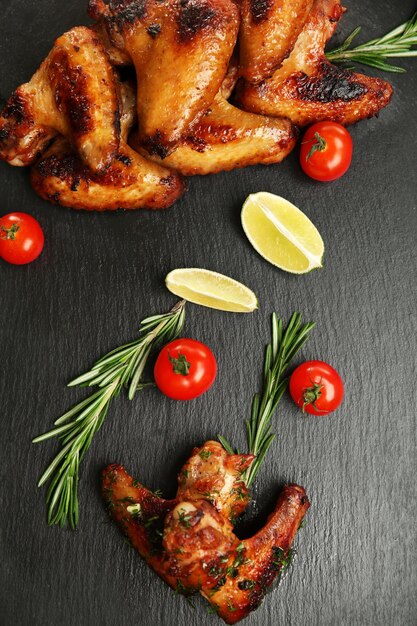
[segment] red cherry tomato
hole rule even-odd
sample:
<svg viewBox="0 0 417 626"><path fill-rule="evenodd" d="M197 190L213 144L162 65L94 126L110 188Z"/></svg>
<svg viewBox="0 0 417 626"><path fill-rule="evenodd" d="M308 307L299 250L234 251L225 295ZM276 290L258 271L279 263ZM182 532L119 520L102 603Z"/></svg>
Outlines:
<svg viewBox="0 0 417 626"><path fill-rule="evenodd" d="M316 180L323 182L333 181L339 178L345 174L351 165L353 149L352 139L346 128L336 122L320 122L313 125L306 131L302 140L300 155L300 163L303 170L307 175Z"/></svg>
<svg viewBox="0 0 417 626"><path fill-rule="evenodd" d="M297 367L291 376L289 386L291 396L294 401L303 411L313 415L325 415L330 413L337 409L343 400L344 392L344 384L338 372L330 365L322 361L316 360L312 360L304 363Z"/></svg>
<svg viewBox="0 0 417 626"><path fill-rule="evenodd" d="M35 260L42 252L44 245L44 235L41 227L38 221L29 214L17 212L5 215L0 218L0 257L9 263L17 265L21 265L29 263Z"/></svg>
<svg viewBox="0 0 417 626"><path fill-rule="evenodd" d="M160 391L167 396L176 400L188 400L198 397L207 391L213 385L217 372L217 363L212 351L204 344L192 339L182 338L171 342L162 349L157 359L154 369L155 381Z"/></svg>

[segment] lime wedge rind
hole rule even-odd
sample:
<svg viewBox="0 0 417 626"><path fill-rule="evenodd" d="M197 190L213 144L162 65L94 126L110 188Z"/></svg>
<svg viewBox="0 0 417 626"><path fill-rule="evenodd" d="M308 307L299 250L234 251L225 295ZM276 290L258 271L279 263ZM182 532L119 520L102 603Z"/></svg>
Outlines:
<svg viewBox="0 0 417 626"><path fill-rule="evenodd" d="M241 219L244 231L250 242L257 252L266 260L278 268L293 274L304 274L316 269L322 268L322 262L324 251L324 243L318 230L307 216L297 207L284 198L267 192L259 192L248 196L242 208ZM287 250L280 250L279 246L272 246L270 242L274 239L270 229L274 229L281 238L281 242L286 243ZM266 221L262 227L256 219L256 210L262 215ZM294 230L288 229L288 221L293 221ZM286 226L279 218L280 210L282 219L286 221ZM266 234L265 230L265 223L270 225ZM309 242L314 251L307 248ZM303 264L299 259L304 259Z"/></svg>
<svg viewBox="0 0 417 626"><path fill-rule="evenodd" d="M166 285L169 290L176 295L183 298L192 303L223 311L241 313L250 313L258 308L258 302L254 293L247 287L234 279L219 273L200 268L179 268L170 272L166 278ZM210 285L215 285L214 289L210 290ZM223 294L218 291L224 288Z"/></svg>

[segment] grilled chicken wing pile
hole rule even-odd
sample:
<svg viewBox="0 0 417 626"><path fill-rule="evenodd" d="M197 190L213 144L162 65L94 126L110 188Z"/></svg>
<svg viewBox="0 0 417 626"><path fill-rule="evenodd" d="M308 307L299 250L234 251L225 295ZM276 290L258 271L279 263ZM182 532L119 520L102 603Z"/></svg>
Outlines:
<svg viewBox="0 0 417 626"><path fill-rule="evenodd" d="M249 500L247 489L241 475L254 459L251 455L229 455L218 442L209 441L200 448L194 449L191 457L183 467L178 478L179 486L175 500L164 500L148 490L128 474L122 466L112 464L103 471L102 491L111 516L118 524L133 546L162 579L178 593L189 596L199 592L209 601L213 608L227 624L237 623L260 605L267 589L278 575L309 505L304 489L296 485L288 485L283 489L275 508L264 527L254 537L241 541L233 532L234 519L245 510Z"/></svg>
<svg viewBox="0 0 417 626"><path fill-rule="evenodd" d="M237 5L234 0L89 0L89 14L96 22L91 28L77 26L60 37L32 79L13 93L0 116L0 158L16 166L32 165L32 183L38 194L54 203L89 210L152 208L167 208L185 191L183 176L213 173L253 164L278 163L288 155L297 141L296 127L328 118L347 125L378 113L390 100L393 91L387 82L336 68L326 60L324 49L344 11L339 0L243 0ZM132 68L135 84L122 82L120 71L125 66Z"/></svg>

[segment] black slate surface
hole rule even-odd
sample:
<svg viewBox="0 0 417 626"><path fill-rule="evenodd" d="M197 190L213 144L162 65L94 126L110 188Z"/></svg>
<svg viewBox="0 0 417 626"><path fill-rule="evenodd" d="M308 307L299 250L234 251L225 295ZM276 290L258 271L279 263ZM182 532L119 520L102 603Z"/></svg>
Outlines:
<svg viewBox="0 0 417 626"><path fill-rule="evenodd" d="M328 359L346 380L346 402L333 417L305 420L285 397L273 425L279 435L259 476L255 495L262 518L285 480L304 484L313 504L297 541L298 558L288 577L245 622L248 626L278 624L293 626L411 626L417 624L415 359L416 235L416 133L417 61L408 60L406 76L391 76L396 91L392 105L377 118L352 128L355 150L352 168L344 179L329 185L314 184L300 173L295 153L282 166L261 167L190 180L188 194L166 213L138 212L98 215L52 207L38 199L29 187L28 172L0 164L1 213L24 209L40 219L46 235L46 250L35 264L19 268L0 263L1 297L1 537L0 622L6 626L142 626L205 625L218 623L199 599L195 611L166 587L142 562L107 519L99 494L99 472L108 462L119 461L148 486L174 493L176 472L193 446L220 432L240 446L244 445L243 422L258 382L263 346L269 337L269 314L274 310L287 317L295 308L319 323L301 358ZM261 310L250 316L232 315L189 306L186 334L207 342L218 356L219 378L210 392L190 404L174 403L152 391L130 403L125 398L116 401L82 468L80 529L76 534L46 526L43 492L36 490L36 479L57 448L51 443L35 447L29 441L84 394L64 386L105 351L133 337L141 317L170 308L176 300L164 289L163 276L177 266L205 266L238 278L257 291ZM240 227L239 210L247 194L260 190L275 192L295 202L314 220L327 244L324 269L303 277L288 276L268 264L250 247ZM55 37L74 24L86 23L84 0L2 0L0 30L0 96L5 99L15 86L28 79L47 53ZM399 3L350 0L340 36L361 23L364 37L378 36L410 16L416 6L413 0Z"/></svg>

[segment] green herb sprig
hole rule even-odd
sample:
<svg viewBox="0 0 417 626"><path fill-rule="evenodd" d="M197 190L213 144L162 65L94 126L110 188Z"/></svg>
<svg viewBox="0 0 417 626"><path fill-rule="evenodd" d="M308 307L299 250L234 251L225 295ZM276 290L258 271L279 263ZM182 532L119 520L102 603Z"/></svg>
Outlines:
<svg viewBox="0 0 417 626"><path fill-rule="evenodd" d="M106 418L111 401L118 396L123 388L127 386L129 399L132 400L137 392L152 383L141 383L142 377L147 360L152 350L159 344L169 342L180 335L185 321L185 301L180 301L169 313L150 317L141 322L139 338L133 342L115 349L95 363L91 370L72 381L68 386L97 386L98 390L70 410L55 421L56 428L34 439L32 443L38 443L56 437L60 440L62 448L40 478L38 484L39 488L49 481L46 497L48 512L48 523L52 525L56 524L62 527L67 523L73 530L77 527L79 519L78 487L80 463Z"/></svg>
<svg viewBox="0 0 417 626"><path fill-rule="evenodd" d="M272 336L271 343L266 347L263 375L263 383L261 391L255 395L253 399L251 417L246 422L246 428L249 453L256 457L243 477L247 486L251 485L276 435L271 432L271 419L280 400L288 385L289 379L283 375L293 359L306 342L315 323L302 324L302 315L296 311L291 317L285 330L282 320L274 313L272 317ZM219 435L220 442L231 455L235 451L228 441Z"/></svg>
<svg viewBox="0 0 417 626"><path fill-rule="evenodd" d="M389 63L386 59L395 58L413 57L417 56L417 50L412 48L417 45L417 12L410 19L399 26L382 37L374 39L368 42L352 48L351 47L354 40L361 31L361 27L356 28L346 39L341 46L326 53L327 59L333 63L344 63L355 62L389 72L402 73L407 71L403 68Z"/></svg>

